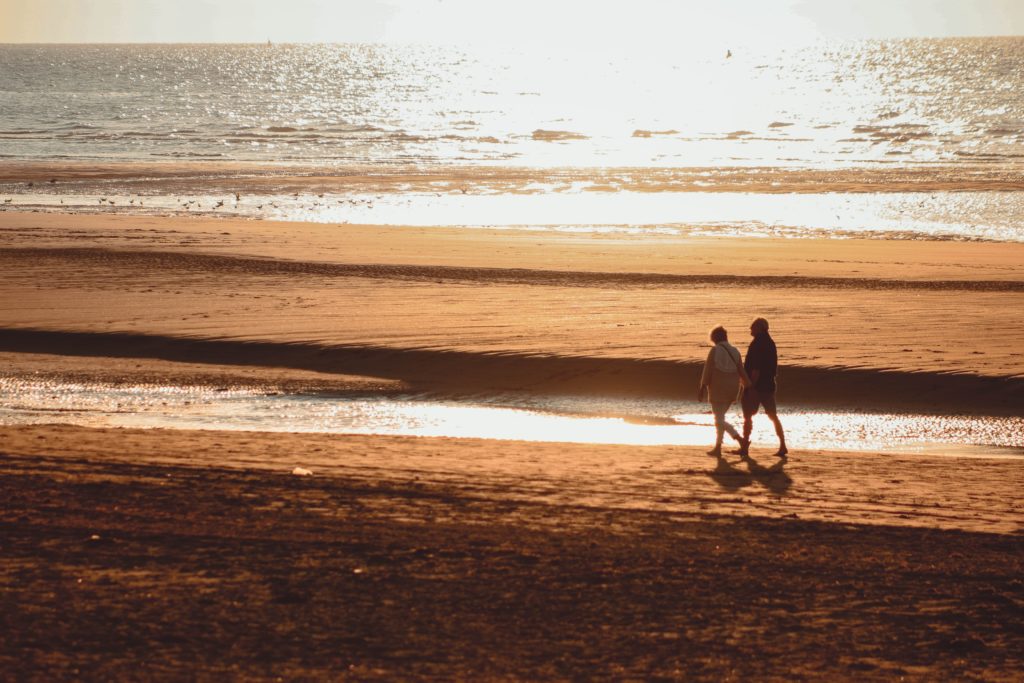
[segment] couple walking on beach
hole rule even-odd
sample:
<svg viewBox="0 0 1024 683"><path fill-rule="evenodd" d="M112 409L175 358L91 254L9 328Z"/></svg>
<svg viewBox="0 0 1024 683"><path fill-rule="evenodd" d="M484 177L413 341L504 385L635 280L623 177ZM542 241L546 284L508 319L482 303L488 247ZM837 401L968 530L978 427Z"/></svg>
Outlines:
<svg viewBox="0 0 1024 683"><path fill-rule="evenodd" d="M780 444L775 456L783 458L788 454L783 428L777 414L775 397L778 360L776 346L768 332L768 320L758 317L750 324L750 333L753 338L747 350L746 360L741 362L740 352L728 340L728 333L724 327L718 326L710 331L710 340L714 345L707 357L698 389L698 401L703 401L706 394L712 406L716 431L715 447L707 453L720 458L725 431L739 443L738 454L746 458L748 454L753 417L761 407L774 425ZM726 419L726 412L736 399L738 391L744 419L742 437Z"/></svg>

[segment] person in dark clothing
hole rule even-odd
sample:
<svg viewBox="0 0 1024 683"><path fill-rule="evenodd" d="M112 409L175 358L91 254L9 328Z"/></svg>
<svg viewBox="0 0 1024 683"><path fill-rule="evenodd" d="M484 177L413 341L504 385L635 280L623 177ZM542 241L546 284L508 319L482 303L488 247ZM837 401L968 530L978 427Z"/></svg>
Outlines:
<svg viewBox="0 0 1024 683"><path fill-rule="evenodd" d="M753 385L743 390L741 401L744 419L743 436L744 445L739 451L740 455L747 456L752 428L752 419L761 406L774 425L780 444L775 456L785 458L788 452L783 428L777 414L776 403L776 377L778 365L777 349L775 343L768 333L768 321L763 318L757 318L751 323L750 332L753 339L748 348L744 363L744 367Z"/></svg>

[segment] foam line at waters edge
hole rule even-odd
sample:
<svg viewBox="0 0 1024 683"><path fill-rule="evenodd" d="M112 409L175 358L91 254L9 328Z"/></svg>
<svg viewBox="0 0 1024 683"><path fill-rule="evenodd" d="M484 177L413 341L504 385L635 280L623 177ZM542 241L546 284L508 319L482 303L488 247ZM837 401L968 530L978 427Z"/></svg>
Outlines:
<svg viewBox="0 0 1024 683"><path fill-rule="evenodd" d="M542 395L608 395L682 400L690 397L702 367L701 362L572 356L544 356L515 353L478 353L450 350L394 348L378 346L330 345L310 343L189 338L117 332L88 332L0 328L0 351L89 357L144 358L183 362L246 366L271 366L336 374L361 375L403 381L410 392L454 396L518 392ZM837 368L786 366L782 369L786 402L793 405L952 415L1019 416L1024 400L1024 378Z"/></svg>
<svg viewBox="0 0 1024 683"><path fill-rule="evenodd" d="M214 271L225 274L231 273L288 276L350 277L435 282L442 280L453 282L472 282L565 287L614 287L618 288L722 286L779 288L788 287L833 289L1024 292L1024 281L1006 280L904 280L880 278L696 274L622 273L504 268L489 268L431 265L427 266L387 264L343 264L172 252L109 250L98 248L0 248L0 260L26 258L37 260L48 258L72 259L80 263L142 267L158 267L164 271L172 269L188 272Z"/></svg>

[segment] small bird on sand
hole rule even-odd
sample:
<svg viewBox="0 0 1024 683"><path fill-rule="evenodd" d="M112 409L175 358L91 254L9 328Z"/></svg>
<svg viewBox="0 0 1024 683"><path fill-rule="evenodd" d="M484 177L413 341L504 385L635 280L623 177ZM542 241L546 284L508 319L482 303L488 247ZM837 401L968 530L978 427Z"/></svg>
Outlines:
<svg viewBox="0 0 1024 683"><path fill-rule="evenodd" d="M222 200L221 199L214 207L214 208L218 208L224 205L224 201Z"/></svg>
<svg viewBox="0 0 1024 683"><path fill-rule="evenodd" d="M5 199L3 203L8 204L12 203L13 199L14 198L7 198L9 199Z"/></svg>
<svg viewBox="0 0 1024 683"><path fill-rule="evenodd" d="M240 201L240 193L237 193L236 191L235 196L236 202Z"/></svg>

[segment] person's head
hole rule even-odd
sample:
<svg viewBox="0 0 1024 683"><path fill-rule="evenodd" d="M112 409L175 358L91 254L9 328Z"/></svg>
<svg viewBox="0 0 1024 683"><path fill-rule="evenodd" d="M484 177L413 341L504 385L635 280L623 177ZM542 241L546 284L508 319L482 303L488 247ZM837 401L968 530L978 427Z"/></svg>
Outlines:
<svg viewBox="0 0 1024 683"><path fill-rule="evenodd" d="M769 328L768 321L762 317L758 317L750 324L750 332L752 336L756 336L759 334L767 333Z"/></svg>
<svg viewBox="0 0 1024 683"><path fill-rule="evenodd" d="M715 327L710 331L709 336L711 342L715 344L726 341L728 340L727 330L722 326L720 325Z"/></svg>

